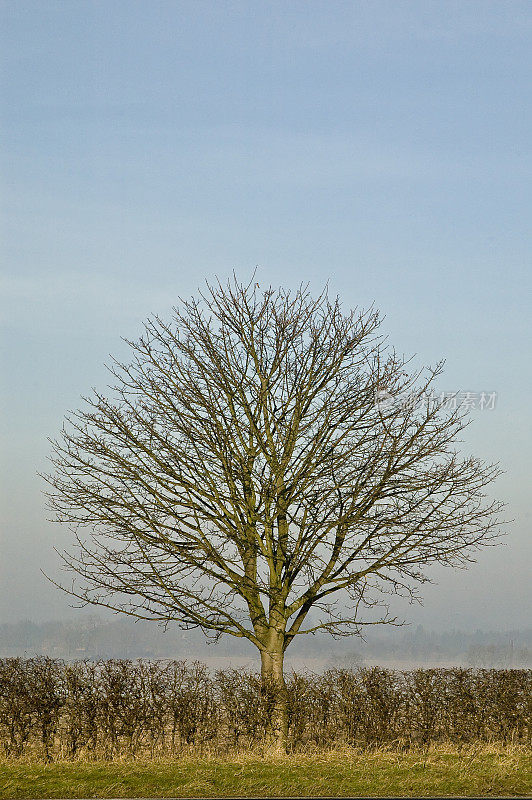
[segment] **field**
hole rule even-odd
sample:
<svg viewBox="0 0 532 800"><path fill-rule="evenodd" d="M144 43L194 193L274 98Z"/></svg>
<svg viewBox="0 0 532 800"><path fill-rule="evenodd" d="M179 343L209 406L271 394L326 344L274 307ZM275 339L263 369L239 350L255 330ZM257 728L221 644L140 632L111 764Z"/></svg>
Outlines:
<svg viewBox="0 0 532 800"><path fill-rule="evenodd" d="M0 762L0 798L58 798L181 797L217 797L394 796L509 796L524 797L532 793L532 759L528 750L514 746L457 747L440 745L423 750L403 752L378 749L371 752L349 751L258 759L251 755L215 758L118 762L59 762L47 764L24 761Z"/></svg>
<svg viewBox="0 0 532 800"><path fill-rule="evenodd" d="M68 663L41 659L0 659L0 798L239 797L378 796L528 796L532 795L531 704L532 671L526 670L493 670L433 669L395 672L376 667L356 670L331 670L320 676L293 673L287 676L289 715L288 755L272 756L264 749L268 710L258 674L235 670L210 674L201 663L108 661Z"/></svg>

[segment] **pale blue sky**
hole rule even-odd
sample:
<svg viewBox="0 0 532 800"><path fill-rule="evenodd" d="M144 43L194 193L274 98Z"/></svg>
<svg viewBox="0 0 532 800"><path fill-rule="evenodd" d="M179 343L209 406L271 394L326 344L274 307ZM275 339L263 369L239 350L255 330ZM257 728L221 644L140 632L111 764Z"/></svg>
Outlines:
<svg viewBox="0 0 532 800"><path fill-rule="evenodd" d="M2 179L2 526L0 577L0 619L46 619L71 614L66 600L41 578L40 565L53 573L57 560L51 546L68 543L68 534L46 522L38 470L45 468L49 436L57 434L66 411L80 405L79 396L108 381L103 366L109 354L125 355L120 336L135 337L149 313L165 314L180 295L189 296L207 278L228 276L233 268L246 280L256 266L259 283L292 286L306 280L318 292L326 281L348 306L376 304L386 316L384 329L400 352L417 353L419 364L448 359L441 390L498 391L498 409L474 414L464 447L489 460L500 460L506 471L495 493L510 502L511 527L506 547L484 553L469 572L438 573L439 586L425 588L426 606L410 613L413 620L442 627L514 627L528 623L530 555L531 350L532 4L528 2L399 2L294 2L233 2L15 0L1 3L2 97L1 175Z"/></svg>

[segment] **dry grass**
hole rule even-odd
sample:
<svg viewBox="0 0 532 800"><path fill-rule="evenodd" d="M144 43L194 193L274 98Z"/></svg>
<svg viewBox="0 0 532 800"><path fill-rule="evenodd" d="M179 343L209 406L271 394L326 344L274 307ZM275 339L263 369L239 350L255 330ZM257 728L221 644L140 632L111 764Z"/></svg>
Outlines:
<svg viewBox="0 0 532 800"><path fill-rule="evenodd" d="M530 708L532 672L524 670L418 670L404 674L376 668L355 671L333 670L321 676L289 675L290 755L274 756L261 752L266 718L259 676L235 669L211 676L202 664L113 661L69 665L49 659L0 661L0 773L0 798L243 797L375 796L396 797L531 796L532 776Z"/></svg>
<svg viewBox="0 0 532 800"><path fill-rule="evenodd" d="M292 756L260 757L249 752L232 753L222 757L184 758L173 760L91 762L81 761L46 764L24 760L0 762L0 798L23 798L218 797L271 797L348 796L413 797L505 796L526 797L532 792L532 760L530 751L522 746L484 745L461 747L441 744L407 751L381 747L370 752L353 749Z"/></svg>

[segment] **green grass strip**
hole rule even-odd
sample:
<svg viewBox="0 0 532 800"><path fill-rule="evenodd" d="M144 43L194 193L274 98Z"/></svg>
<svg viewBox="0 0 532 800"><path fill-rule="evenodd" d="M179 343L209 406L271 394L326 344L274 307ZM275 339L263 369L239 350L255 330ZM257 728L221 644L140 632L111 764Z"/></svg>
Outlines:
<svg viewBox="0 0 532 800"><path fill-rule="evenodd" d="M6 761L0 762L0 798L58 798L189 797L202 798L217 797L400 796L517 796L529 796L532 792L532 756L522 750L452 752L434 749L424 754L419 752L389 752L332 754L262 759L246 758L114 763L62 762L49 764Z"/></svg>

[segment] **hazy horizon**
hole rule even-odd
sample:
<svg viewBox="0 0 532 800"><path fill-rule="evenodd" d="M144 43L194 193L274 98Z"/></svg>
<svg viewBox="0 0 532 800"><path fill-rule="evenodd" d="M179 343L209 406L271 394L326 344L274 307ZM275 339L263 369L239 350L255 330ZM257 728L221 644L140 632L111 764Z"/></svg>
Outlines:
<svg viewBox="0 0 532 800"><path fill-rule="evenodd" d="M432 569L436 584L420 587L424 607L395 602L391 609L430 629L507 630L529 626L531 545L530 478L532 376L530 370L532 271L531 261L532 7L529 3L457 2L260 2L70 2L3 2L0 172L3 184L1 350L1 459L0 622L75 617L68 600L40 574L61 575L54 547L64 549L73 539L67 530L48 522L39 472L48 471L49 437L57 436L66 413L79 407L82 395L107 387L109 354L128 359L124 338L137 338L148 315L167 317L180 296L195 295L206 279L255 276L259 284L295 288L303 281L316 295L326 283L346 308L376 306L385 316L383 331L400 353L415 354L415 366L447 360L438 390L473 392L496 392L495 408L474 410L461 447L487 461L499 461L505 472L493 488L493 495L507 502L510 522L504 545L482 550L468 570Z"/></svg>
<svg viewBox="0 0 532 800"><path fill-rule="evenodd" d="M260 661L257 649L245 640L235 640L227 636L208 644L200 630L183 632L169 626L167 630L146 622L134 622L123 617L107 620L93 616L84 621L76 620L36 624L31 622L0 624L0 659L14 657L32 658L42 656L69 661L81 660L124 659L202 661L212 670L246 666L256 669ZM532 667L532 628L502 632L486 631L465 632L461 631L436 632L419 626L412 628L395 628L383 626L369 631L363 639L355 636L334 639L323 632L315 636L297 636L286 652L287 668L321 670L336 666L355 667L378 665L394 669L411 669L419 667L528 668Z"/></svg>

